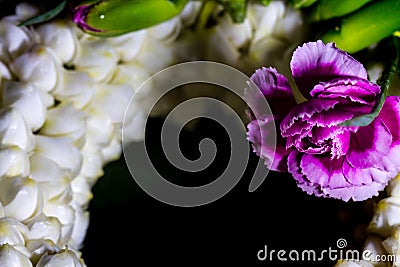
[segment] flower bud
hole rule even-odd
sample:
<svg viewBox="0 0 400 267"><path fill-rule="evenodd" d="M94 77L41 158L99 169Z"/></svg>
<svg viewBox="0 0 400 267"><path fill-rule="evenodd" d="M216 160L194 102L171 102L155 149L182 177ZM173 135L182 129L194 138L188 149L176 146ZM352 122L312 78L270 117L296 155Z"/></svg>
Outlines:
<svg viewBox="0 0 400 267"><path fill-rule="evenodd" d="M180 0L172 1L164 0L142 1L106 0L100 1L87 1L80 4L73 9L73 21L86 32L96 36L105 37L118 36L130 32L135 31L153 26L169 19L179 14L189 0Z"/></svg>

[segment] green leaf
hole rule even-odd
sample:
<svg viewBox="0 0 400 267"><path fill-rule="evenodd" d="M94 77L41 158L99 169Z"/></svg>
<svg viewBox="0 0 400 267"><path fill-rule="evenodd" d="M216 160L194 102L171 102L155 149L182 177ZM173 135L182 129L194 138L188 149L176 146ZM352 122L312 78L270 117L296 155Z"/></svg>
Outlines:
<svg viewBox="0 0 400 267"><path fill-rule="evenodd" d="M325 43L331 42L335 43L337 47L349 53L356 53L391 36L396 31L400 30L400 18L399 14L400 6L400 0L383 0L381 1L371 1L370 3L343 17L338 18L338 22L331 25L330 29L323 33L319 38Z"/></svg>
<svg viewBox="0 0 400 267"><path fill-rule="evenodd" d="M374 109L371 113L355 117L355 118L345 121L338 126L366 126L370 124L379 114L381 110L386 99L389 87L395 73L399 72L400 45L399 37L392 37L393 42L396 54L394 58L385 68L378 82L381 89L380 97L376 104Z"/></svg>
<svg viewBox="0 0 400 267"><path fill-rule="evenodd" d="M323 20L327 20L336 17L341 17L345 15L349 14L358 10L365 5L374 0L347 0L343 1L333 0L320 0L312 9L309 15L310 22L315 22Z"/></svg>
<svg viewBox="0 0 400 267"><path fill-rule="evenodd" d="M40 23L48 21L55 17L63 11L66 5L67 1L67 0L62 1L62 2L52 9L44 13L38 15L32 18L26 20L17 25L19 26L25 26Z"/></svg>
<svg viewBox="0 0 400 267"><path fill-rule="evenodd" d="M299 9L308 7L312 5L319 0L292 0L292 4L294 8Z"/></svg>

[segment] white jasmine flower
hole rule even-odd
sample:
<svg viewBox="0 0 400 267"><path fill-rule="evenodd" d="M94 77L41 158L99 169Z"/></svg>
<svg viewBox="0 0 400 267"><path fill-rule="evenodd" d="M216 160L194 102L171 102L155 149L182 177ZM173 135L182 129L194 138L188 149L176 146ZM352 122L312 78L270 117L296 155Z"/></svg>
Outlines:
<svg viewBox="0 0 400 267"><path fill-rule="evenodd" d="M0 20L0 58L3 62L8 63L22 53L28 49L31 40L26 31L25 27L18 27L14 21L10 21L10 17L6 17Z"/></svg>
<svg viewBox="0 0 400 267"><path fill-rule="evenodd" d="M59 75L59 68L56 63L55 59L52 54L47 51L47 48L39 45L35 45L27 51L19 56L12 64L12 68L14 72L20 81L24 81L30 83L41 90L47 91L47 92L55 88Z"/></svg>
<svg viewBox="0 0 400 267"><path fill-rule="evenodd" d="M25 234L27 240L51 240L54 244L58 244L61 236L61 229L62 225L57 217L46 216L42 213L26 223L29 231Z"/></svg>
<svg viewBox="0 0 400 267"><path fill-rule="evenodd" d="M68 242L68 246L77 250L81 249L82 245L85 238L87 229L89 225L89 212L84 210L78 203L73 203L76 205L73 205L75 210L75 221L74 221L72 230L71 235ZM85 207L86 210L86 204L84 207Z"/></svg>
<svg viewBox="0 0 400 267"><path fill-rule="evenodd" d="M73 145L73 141L69 138L65 137L51 137L40 135L36 135L36 144L35 153L42 156L52 160L58 164L62 168L66 169L72 176L76 175L79 171L82 163L82 157L80 151ZM64 153L60 153L61 150Z"/></svg>
<svg viewBox="0 0 400 267"><path fill-rule="evenodd" d="M80 255L76 255L78 253L70 249L63 249L58 252L54 254L44 254L39 261L36 266L37 267L51 267L55 266L72 267L84 267L86 266L84 262L80 259Z"/></svg>
<svg viewBox="0 0 400 267"><path fill-rule="evenodd" d="M75 220L75 212L73 208L67 203L63 203L63 202L56 199L46 201L43 211L44 214L49 217L56 217L60 221L61 225L61 230L59 244L62 245L67 244L72 234L73 224Z"/></svg>
<svg viewBox="0 0 400 267"><path fill-rule="evenodd" d="M48 254L52 255L53 254L57 253L61 249L54 242L48 239L35 239L33 240L29 240L26 242L26 246L31 253L30 259L32 263L33 263L35 267L37 263L43 255Z"/></svg>
<svg viewBox="0 0 400 267"><path fill-rule="evenodd" d="M37 27L36 31L40 39L41 44L51 50L52 52L61 63L70 63L75 56L77 52L77 43L78 41L76 36L71 28L71 26L63 21L56 20L48 23L43 24Z"/></svg>
<svg viewBox="0 0 400 267"><path fill-rule="evenodd" d="M30 177L37 182L46 199L52 199L57 197L63 194L67 189L70 185L72 177L68 170L62 168L54 161L41 155L35 154L30 157L30 167L31 165Z"/></svg>
<svg viewBox="0 0 400 267"><path fill-rule="evenodd" d="M85 112L75 109L72 104L68 103L63 103L48 110L47 115L46 121L43 127L41 128L40 133L47 136L64 136L69 137L73 140L76 147L80 148L84 145L86 132L85 127L86 119L87 115Z"/></svg>
<svg viewBox="0 0 400 267"><path fill-rule="evenodd" d="M386 239L382 243L388 254L394 256L394 259L393 266L397 267L400 266L400 225L396 226L393 230L391 236Z"/></svg>
<svg viewBox="0 0 400 267"><path fill-rule="evenodd" d="M70 102L78 109L83 109L87 105L88 105L95 91L95 81L90 77L88 73L84 72L67 70L63 70L62 73L61 80L53 93L56 98L61 101Z"/></svg>
<svg viewBox="0 0 400 267"><path fill-rule="evenodd" d="M122 35L117 37L113 37L108 39L109 42L117 52L119 56L119 59L123 62L128 62L132 61L139 52L142 46L147 35L146 30L140 30Z"/></svg>
<svg viewBox="0 0 400 267"><path fill-rule="evenodd" d="M15 267L31 267L33 266L28 256L27 256L8 244L2 244L4 245L0 245L0 266Z"/></svg>
<svg viewBox="0 0 400 267"><path fill-rule="evenodd" d="M30 178L18 177L5 177L0 180L0 202L2 203L4 211L6 217L11 217L17 220L21 221L25 221L35 216L41 212L43 204L42 194L38 187L36 182Z"/></svg>
<svg viewBox="0 0 400 267"><path fill-rule="evenodd" d="M29 84L25 83L10 81L5 81L3 85L3 102L5 106L10 106L16 109L23 116L24 120L30 130L34 131L38 130L43 124L45 120L46 114L46 109L39 92L36 88ZM36 112L32 112L33 109Z"/></svg>
<svg viewBox="0 0 400 267"><path fill-rule="evenodd" d="M11 147L4 149L0 150L0 163L1 161L0 170L0 177L6 177L21 176L23 177L28 175L30 170L29 158L26 152L17 147Z"/></svg>
<svg viewBox="0 0 400 267"><path fill-rule="evenodd" d="M400 214L400 198L396 197L389 197L379 201L375 209L373 218L370 223L368 228L369 232L376 233L385 238L391 235L392 229L395 225L400 224L400 216L397 215Z"/></svg>
<svg viewBox="0 0 400 267"><path fill-rule="evenodd" d="M114 72L119 59L117 51L111 46L110 46L106 40L102 39L88 37L86 38L82 38L79 42L79 49L76 57L75 57L73 62L76 70L81 71L87 72L95 81L100 82L104 82L111 78Z"/></svg>
<svg viewBox="0 0 400 267"><path fill-rule="evenodd" d="M96 181L98 177L102 176L104 173L103 166L103 162L101 150L101 147L89 139L87 139L83 148L82 151L83 160L80 175L84 176L89 182L92 185Z"/></svg>

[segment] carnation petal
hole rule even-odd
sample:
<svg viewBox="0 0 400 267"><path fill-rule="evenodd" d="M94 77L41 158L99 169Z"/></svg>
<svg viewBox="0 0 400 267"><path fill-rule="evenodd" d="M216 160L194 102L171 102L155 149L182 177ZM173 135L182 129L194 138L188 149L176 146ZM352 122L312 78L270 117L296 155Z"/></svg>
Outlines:
<svg viewBox="0 0 400 267"><path fill-rule="evenodd" d="M287 150L285 146L285 142L282 137L278 135L276 145L274 138L270 137L275 135L268 134L268 130L274 128L271 128L271 120L266 119L264 120L255 120L251 121L248 125L248 139L252 144L253 149L256 154L264 159L266 164L271 170L284 172L287 171L287 156L291 150Z"/></svg>
<svg viewBox="0 0 400 267"><path fill-rule="evenodd" d="M339 49L332 43L324 44L320 39L316 42L309 42L298 48L294 51L291 64L292 73L297 85L301 92L306 98L310 98L310 91L319 83L346 76L352 76L364 79L367 79L367 72L361 63L356 60L346 52Z"/></svg>
<svg viewBox="0 0 400 267"><path fill-rule="evenodd" d="M302 172L300 165L302 154L294 150L288 156L288 171L292 174L296 181L299 188L311 195L322 196L322 192L320 190L320 186L316 184L311 183L307 178Z"/></svg>
<svg viewBox="0 0 400 267"><path fill-rule="evenodd" d="M383 122L389 130L393 138L392 142L393 140L392 146L396 144L400 144L400 97L398 96L388 96L385 101L379 116Z"/></svg>
<svg viewBox="0 0 400 267"><path fill-rule="evenodd" d="M277 119L280 119L280 116L285 116L289 111L292 108L297 104L294 97L289 83L286 77L278 73L275 68L264 68L259 69L251 76L251 80L257 85L267 100L272 112ZM247 97L257 97L259 96L247 95ZM257 103L257 101L253 101L251 102Z"/></svg>
<svg viewBox="0 0 400 267"><path fill-rule="evenodd" d="M350 165L356 168L368 168L376 166L381 164L383 158L390 152L390 148L392 143L392 136L388 129L378 116L370 125L364 127L360 127L356 133L352 133L350 143L350 147L346 156L346 158Z"/></svg>
<svg viewBox="0 0 400 267"><path fill-rule="evenodd" d="M316 99L312 99L305 102L300 103L290 110L290 111L282 121L280 125L281 132L283 137L287 137L294 134L297 134L303 131L305 125L302 125L303 121L308 121L314 114L333 109L335 105L339 103L339 101L335 100Z"/></svg>

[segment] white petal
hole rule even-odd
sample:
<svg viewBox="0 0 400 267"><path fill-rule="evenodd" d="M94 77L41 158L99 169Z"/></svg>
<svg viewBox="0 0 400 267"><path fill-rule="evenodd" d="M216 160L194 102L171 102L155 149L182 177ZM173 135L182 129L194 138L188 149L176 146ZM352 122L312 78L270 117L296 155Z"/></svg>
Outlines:
<svg viewBox="0 0 400 267"><path fill-rule="evenodd" d="M81 167L82 161L82 157L80 151L73 145L73 141L71 139L63 137L48 137L40 135L36 135L36 144L37 144L35 152L40 155L52 160L58 164L61 168L65 169L70 172L72 176L76 175L79 171ZM62 153L59 152L62 151Z"/></svg>
<svg viewBox="0 0 400 267"><path fill-rule="evenodd" d="M4 62L9 62L19 55L23 53L29 46L30 38L26 32L24 31L24 27L19 27L15 25L15 23L10 22L3 18L0 23L0 52L1 50L0 57Z"/></svg>
<svg viewBox="0 0 400 267"><path fill-rule="evenodd" d="M105 147L101 149L101 152L105 163L107 163L116 160L120 158L122 152L122 148L120 140L120 139L119 135L118 138L116 138L112 139L110 143Z"/></svg>
<svg viewBox="0 0 400 267"><path fill-rule="evenodd" d="M139 107L132 102L129 107L128 112L126 115L126 118L123 125L123 140L122 140L124 144L127 144L133 141L139 141L144 139L145 135L145 131L146 121L147 119L144 111Z"/></svg>
<svg viewBox="0 0 400 267"><path fill-rule="evenodd" d="M388 186L386 188L387 193L391 196L398 197L400 197L400 174L394 178L390 180Z"/></svg>
<svg viewBox="0 0 400 267"><path fill-rule="evenodd" d="M57 20L40 25L36 30L41 39L42 44L53 51L57 58L63 63L68 63L72 60L75 55L77 48L77 40L70 26L66 21Z"/></svg>
<svg viewBox="0 0 400 267"><path fill-rule="evenodd" d="M169 42L175 41L176 37L177 38L181 31L182 25L180 20L179 17L173 17L173 18L159 24L151 27L147 29L147 31L150 35L152 39L153 38L157 40L161 40Z"/></svg>
<svg viewBox="0 0 400 267"><path fill-rule="evenodd" d="M11 246L7 244L5 244L0 246L0 266L15 267L31 267L33 266L31 262L28 257L16 249Z"/></svg>
<svg viewBox="0 0 400 267"><path fill-rule="evenodd" d="M76 253L69 249L64 249L55 254L49 255L46 254L42 256L42 257L37 264L36 267L53 267L57 266L68 267L84 267L86 266Z"/></svg>
<svg viewBox="0 0 400 267"><path fill-rule="evenodd" d="M31 3L27 3L24 2L17 4L15 10L16 16L17 16L22 20L28 19L33 17L39 14L40 13L40 9L36 6Z"/></svg>
<svg viewBox="0 0 400 267"><path fill-rule="evenodd" d="M103 165L103 160L101 152L101 147L93 143L89 140L88 139L82 150L83 160L82 168L80 174L81 175L87 179L91 178L92 182L96 181L98 177L102 176L104 174Z"/></svg>
<svg viewBox="0 0 400 267"><path fill-rule="evenodd" d="M71 237L68 243L69 246L75 249L81 249L84 241L89 224L89 213L88 211L84 211L80 208L76 208L75 216L75 220Z"/></svg>
<svg viewBox="0 0 400 267"><path fill-rule="evenodd" d="M121 124L123 120L124 115L127 108L130 100L133 95L133 91L132 88L126 85L103 85L99 86L91 106L91 110L96 109L95 114L103 114L111 119L111 123L116 123Z"/></svg>
<svg viewBox="0 0 400 267"><path fill-rule="evenodd" d="M26 242L26 246L32 253L32 254L30 258L35 265L44 254L53 254L57 253L60 249L54 242L49 239L38 239L34 240L29 240Z"/></svg>
<svg viewBox="0 0 400 267"><path fill-rule="evenodd" d="M0 221L0 245L7 244L14 246L20 245L23 246L25 245L25 240L24 236L26 236L28 232L28 228L25 225L18 221L12 218L1 218Z"/></svg>
<svg viewBox="0 0 400 267"><path fill-rule="evenodd" d="M119 55L120 59L125 62L132 61L139 52L142 46L147 35L146 30L140 30L122 35L121 36L108 38L108 40L115 49Z"/></svg>
<svg viewBox="0 0 400 267"><path fill-rule="evenodd" d="M388 237L391 233L394 226L400 224L400 216L397 214L400 214L400 198L396 197L389 197L379 201L375 209L374 215L372 219L368 228L369 231L380 235L384 238Z"/></svg>
<svg viewBox="0 0 400 267"><path fill-rule="evenodd" d="M57 163L52 160L34 153L34 155L30 157L31 172L30 177L38 183L41 189L45 195L46 199L52 199L63 194L69 188L70 182L72 178L70 173L64 169L61 168Z"/></svg>
<svg viewBox="0 0 400 267"><path fill-rule="evenodd" d="M80 138L84 138L86 126L85 123L86 115L85 113L74 108L72 104L65 103L67 104L61 104L47 111L47 116L46 121L44 125L40 131L41 134L49 136L69 136L75 141L79 140Z"/></svg>
<svg viewBox="0 0 400 267"><path fill-rule="evenodd" d="M57 83L59 75L59 71L55 60L51 53L49 53L45 47L39 46L35 46L28 52L24 53L20 56L13 62L12 67L19 80L24 81L31 83L36 87L42 90L47 91L54 89Z"/></svg>
<svg viewBox="0 0 400 267"><path fill-rule="evenodd" d="M149 91L145 90L141 90L137 91L140 87L151 75L146 68L135 62L128 62L130 63L119 64L113 79L110 83L119 85L124 84L132 88L133 92L140 94L140 97L145 97ZM134 96L137 97L139 96Z"/></svg>
<svg viewBox="0 0 400 267"><path fill-rule="evenodd" d="M202 3L197 1L189 1L179 15L180 19L181 19L183 24L186 26L192 25L196 20L198 14L201 8Z"/></svg>
<svg viewBox="0 0 400 267"><path fill-rule="evenodd" d="M23 117L28 127L33 131L38 130L43 124L45 120L46 110L45 106L39 93L37 89L26 83L6 81L4 85L3 97L4 105L8 105L18 110Z"/></svg>
<svg viewBox="0 0 400 267"><path fill-rule="evenodd" d="M90 39L81 41L81 47L77 56L74 61L75 66L77 70L83 71L87 71L92 78L99 82L104 81L112 77L118 62L118 52L103 39Z"/></svg>
<svg viewBox="0 0 400 267"><path fill-rule="evenodd" d="M281 19L285 12L285 4L280 1L273 1L266 6L254 5L249 5L248 10L248 17L252 25L253 29L255 29L254 37L254 41L258 41L258 40L269 36L273 33L275 25L279 19Z"/></svg>
<svg viewBox="0 0 400 267"><path fill-rule="evenodd" d="M380 261L376 262L375 260L382 256L386 254L386 252L382 244L382 238L376 235L370 235L367 239L364 245L363 250L364 251L368 250L369 253L365 256L369 257L366 259L362 259L367 262L372 263L374 267L389 267L387 262L383 261L379 262Z"/></svg>
<svg viewBox="0 0 400 267"><path fill-rule="evenodd" d="M12 79L12 75L7 65L5 64L0 60L0 77L4 78L5 79L10 80Z"/></svg>
<svg viewBox="0 0 400 267"><path fill-rule="evenodd" d="M61 236L59 242L61 244L65 244L70 238L72 232L73 226L75 219L74 209L69 205L66 203L60 203L56 200L52 200L47 202L46 201L46 205L44 209L44 214L49 217L55 217L60 221L61 225Z"/></svg>
<svg viewBox="0 0 400 267"><path fill-rule="evenodd" d="M56 244L58 243L61 235L61 224L57 217L48 217L42 214L30 221L26 224L30 231L26 234L28 240L41 240L39 239L46 240L50 240Z"/></svg>
<svg viewBox="0 0 400 267"><path fill-rule="evenodd" d="M247 18L241 23L233 23L228 14L220 20L216 29L218 34L222 35L224 39L225 39L235 47L238 49L245 46L249 42L252 35L252 30L250 22Z"/></svg>
<svg viewBox="0 0 400 267"><path fill-rule="evenodd" d="M0 180L0 200L3 204L5 216L14 218L20 221L24 221L32 217L41 212L42 208L42 196L35 181L31 179L27 178L17 177L11 177L9 178L4 178Z"/></svg>
<svg viewBox="0 0 400 267"><path fill-rule="evenodd" d="M92 97L95 91L94 86L95 81L85 72L66 70L62 70L62 78L58 86L53 93L59 100L67 101L71 101L77 109L81 109L88 104Z"/></svg>
<svg viewBox="0 0 400 267"><path fill-rule="evenodd" d="M10 147L5 149L0 150L0 177L26 176L29 174L30 166L29 159L27 153L17 147Z"/></svg>
<svg viewBox="0 0 400 267"><path fill-rule="evenodd" d="M170 65L174 62L175 58L172 48L175 44L169 44L163 43L146 37L145 43L142 47L141 51L134 59L151 73L155 73L162 70Z"/></svg>
<svg viewBox="0 0 400 267"><path fill-rule="evenodd" d="M93 195L91 189L91 185L89 185L87 180L86 180L84 176L78 176L71 182L71 186L73 193L73 203L77 203L81 206L87 206L89 202L93 197Z"/></svg>

